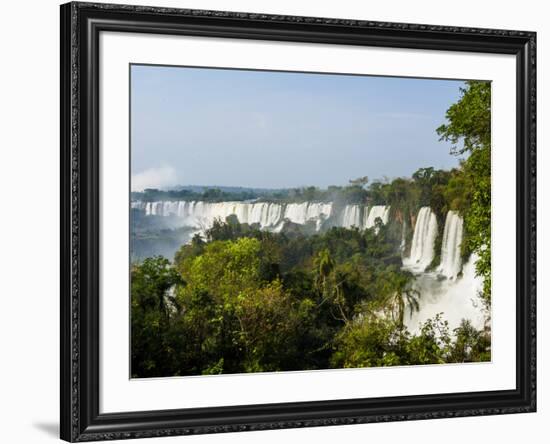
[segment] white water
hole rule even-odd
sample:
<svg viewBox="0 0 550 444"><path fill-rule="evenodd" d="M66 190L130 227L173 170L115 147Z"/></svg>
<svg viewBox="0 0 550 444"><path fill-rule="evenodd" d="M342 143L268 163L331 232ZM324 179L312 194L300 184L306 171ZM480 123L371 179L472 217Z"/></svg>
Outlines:
<svg viewBox="0 0 550 444"><path fill-rule="evenodd" d="M143 210L146 216L154 215L167 217L171 216L180 219L181 225L195 227L200 230L205 230L211 227L215 219L223 220L230 215L235 215L240 223L259 224L260 228L275 231L280 231L285 221L303 225L310 221L314 222L318 232L324 221L333 215L333 204L310 202L285 204L264 202L222 202L216 203L197 201L168 201L146 202L135 201L130 204L132 208ZM380 217L385 225L388 221L389 207L383 206L346 205L338 217L334 218L336 225L346 227L371 228L376 218Z"/></svg>
<svg viewBox="0 0 550 444"><path fill-rule="evenodd" d="M479 295L482 288L482 280L475 275L475 266L476 258L473 254L470 259L463 267L463 274L459 279L453 280L441 279L434 273L425 273L417 276L414 286L420 293L419 304L419 311L405 314L404 323L411 333L418 333L420 325L429 319L434 317L439 313L443 313L442 319L448 321L450 333L459 326L462 319L468 319L477 330L481 329L485 326L486 315L482 301Z"/></svg>
<svg viewBox="0 0 550 444"><path fill-rule="evenodd" d="M343 212L342 223L342 227L349 228L354 227L361 228L362 211L362 207L359 205L346 205Z"/></svg>
<svg viewBox="0 0 550 444"><path fill-rule="evenodd" d="M161 216L173 216L179 218L183 226L191 226L203 229L211 227L215 219L225 220L229 215L236 215L240 223L257 224L264 229L274 228L285 219L298 224L304 224L308 221L313 220L319 229L322 221L331 215L332 203L303 203L286 205L266 202L253 203L243 202L224 202L214 203L198 201L160 201L158 202L132 202L132 208L144 210L146 216L154 215Z"/></svg>
<svg viewBox="0 0 550 444"><path fill-rule="evenodd" d="M371 228L375 226L375 222L377 218L381 219L383 224L387 224L388 220L390 207L388 206L374 206L370 207L365 207L365 221L364 228Z"/></svg>
<svg viewBox="0 0 550 444"><path fill-rule="evenodd" d="M426 267L432 262L434 255L434 245L437 234L437 222L435 216L429 207L422 207L417 216L413 237L410 256L403 259L403 266L416 274L413 288L419 292L419 310L411 313L410 306L404 320L405 324L409 331L414 334L419 332L421 325L429 319L433 319L437 314L442 313L442 319L448 322L450 333L459 326L462 319L468 319L476 329L482 329L485 325L487 315L483 302L479 296L483 285L482 279L476 276L475 271L476 256L472 255L467 263L463 267L460 249L463 237L463 219L457 212L451 211L447 213L442 242L441 257L440 265L435 272L425 272ZM458 276L462 270L462 276Z"/></svg>
<svg viewBox="0 0 550 444"><path fill-rule="evenodd" d="M434 257L434 245L437 234L437 223L436 216L429 207L422 207L417 216L413 237L410 254L408 258L403 258L403 263L404 267L414 272L420 273L425 271L432 261Z"/></svg>
<svg viewBox="0 0 550 444"><path fill-rule="evenodd" d="M437 270L440 274L450 279L455 279L460 272L462 267L461 254L461 245L463 237L463 219L456 211L450 211L447 213L442 242L441 258L440 265Z"/></svg>

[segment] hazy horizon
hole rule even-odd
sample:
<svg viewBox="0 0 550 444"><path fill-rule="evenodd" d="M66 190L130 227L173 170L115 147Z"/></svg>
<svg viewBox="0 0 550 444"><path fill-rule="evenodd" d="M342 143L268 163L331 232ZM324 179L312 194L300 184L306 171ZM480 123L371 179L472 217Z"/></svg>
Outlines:
<svg viewBox="0 0 550 444"><path fill-rule="evenodd" d="M445 121L445 113L449 106L458 100L462 81L325 74L131 65L131 162L132 190L151 188L167 189L176 186L236 187L274 189L314 186L322 188L332 185L346 185L350 179L367 175L371 182L383 178L408 177L419 168L431 166L447 170L458 166L459 159L449 153L450 145L440 141L435 129Z"/></svg>

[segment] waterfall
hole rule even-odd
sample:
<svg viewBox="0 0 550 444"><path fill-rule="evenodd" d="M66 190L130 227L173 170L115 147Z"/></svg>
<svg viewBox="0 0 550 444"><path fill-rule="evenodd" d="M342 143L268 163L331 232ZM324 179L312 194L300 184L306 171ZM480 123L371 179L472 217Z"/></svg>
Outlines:
<svg viewBox="0 0 550 444"><path fill-rule="evenodd" d="M462 267L461 256L461 246L463 235L463 219L456 211L450 211L447 213L443 236L441 254L441 260L440 265L437 271L442 275L453 280L460 272Z"/></svg>
<svg viewBox="0 0 550 444"><path fill-rule="evenodd" d="M310 220L320 221L321 218L327 218L330 216L332 209L332 203L317 203L305 202L303 203L295 203L287 204L284 213L284 218L296 224L304 224ZM269 204L274 205L281 206L281 204Z"/></svg>
<svg viewBox="0 0 550 444"><path fill-rule="evenodd" d="M332 202L307 202L286 204L270 202L245 202L237 201L215 202L191 201L163 201L151 202L131 201L131 208L143 211L146 216L159 216L175 218L177 224L194 227L202 231L211 227L216 219L224 220L231 215L235 215L240 223L259 224L261 229L277 232L281 231L286 221L302 225L311 221L315 223L315 227L318 232L324 221L329 218L333 219L335 225L347 228L356 227L360 229L373 227L376 219L380 218L385 225L388 221L390 206L376 206L368 207L360 204L346 205L338 214L334 214Z"/></svg>
<svg viewBox="0 0 550 444"><path fill-rule="evenodd" d="M360 205L346 205L344 209L342 220L342 227L349 228L354 227L361 228L361 219L362 213Z"/></svg>
<svg viewBox="0 0 550 444"><path fill-rule="evenodd" d="M365 221L364 228L371 228L375 226L375 222L377 218L381 219L383 224L387 224L389 215L389 211L390 207L388 206L383 206L377 205L379 206L365 207Z"/></svg>
<svg viewBox="0 0 550 444"><path fill-rule="evenodd" d="M145 210L147 203L140 201L132 201L131 204L131 208L134 209L141 210L145 211Z"/></svg>
<svg viewBox="0 0 550 444"><path fill-rule="evenodd" d="M412 334L419 334L420 326L429 319L433 319L438 313L443 313L443 319L447 322L451 332L460 325L462 319L469 319L476 330L482 329L486 321L486 316L484 304L480 296L483 285L483 279L476 275L475 264L478 259L476 255L472 255L467 263L462 267L460 248L463 236L463 219L456 211L447 212L442 242L441 255L441 262L435 273L424 273L427 266L431 264L434 256L434 245L437 234L437 221L435 215L429 207L422 207L419 212L416 220L410 254L409 258L403 258L403 267L416 273L413 288L419 292L419 311L414 311L409 307L404 319L405 325ZM442 275L449 279L441 279ZM461 270L463 274L458 278Z"/></svg>
<svg viewBox="0 0 550 444"><path fill-rule="evenodd" d="M469 319L474 327L479 330L484 327L486 320L486 315L483 302L480 296L483 285L483 279L477 276L475 270L476 256L472 255L469 260L464 266L461 278L454 280L441 280L433 273L425 273L416 276L414 287L420 294L418 311L407 311L404 318L405 325L412 334L419 333L420 325L429 319L433 319L438 313L443 313L451 332L460 325L461 319Z"/></svg>
<svg viewBox="0 0 550 444"><path fill-rule="evenodd" d="M404 266L414 272L423 272L430 264L434 257L434 245L437 234L437 223L436 216L429 207L422 207L419 212L417 218L414 231L410 255L409 257L403 259Z"/></svg>
<svg viewBox="0 0 550 444"><path fill-rule="evenodd" d="M331 216L332 208L332 203L313 203L309 202L285 204L265 202L218 202L214 203L198 201L171 201L145 202L134 201L130 203L132 208L144 211L146 216L153 216L176 217L181 220L182 226L193 226L203 229L211 227L215 219L225 220L229 215L235 215L240 223L257 224L264 229L273 229L285 220L298 224L304 224L312 219L316 224L318 231L323 220Z"/></svg>
<svg viewBox="0 0 550 444"><path fill-rule="evenodd" d="M307 216L308 220L314 220L316 223L316 229L320 230L323 221L331 216L332 212L332 203L309 203L307 210Z"/></svg>

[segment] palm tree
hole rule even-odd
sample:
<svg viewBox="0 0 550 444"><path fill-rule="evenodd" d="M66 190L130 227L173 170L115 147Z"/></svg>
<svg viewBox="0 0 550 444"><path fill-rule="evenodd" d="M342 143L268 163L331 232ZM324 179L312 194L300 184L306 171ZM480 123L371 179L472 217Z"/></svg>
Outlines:
<svg viewBox="0 0 550 444"><path fill-rule="evenodd" d="M340 321L347 322L347 318L342 307L342 302L344 298L341 286L342 283L337 281L337 276L335 276L335 264L327 247L326 249L321 250L314 259L314 283L315 287L321 296L321 300L319 306L323 305L326 301L331 301L339 310L341 317L337 316L332 312L332 308L329 310L334 318Z"/></svg>
<svg viewBox="0 0 550 444"><path fill-rule="evenodd" d="M326 248L321 250L314 259L314 268L315 276L314 280L316 288L318 289L325 299L329 295L328 280L331 273L334 268L334 262L330 255L330 251Z"/></svg>
<svg viewBox="0 0 550 444"><path fill-rule="evenodd" d="M392 318L397 324L400 330L402 330L404 326L404 319L406 307L410 308L411 317L413 312L419 310L419 304L420 292L412 287L411 288L409 276L403 273L390 273L388 276L389 280L387 290L386 306L390 307Z"/></svg>

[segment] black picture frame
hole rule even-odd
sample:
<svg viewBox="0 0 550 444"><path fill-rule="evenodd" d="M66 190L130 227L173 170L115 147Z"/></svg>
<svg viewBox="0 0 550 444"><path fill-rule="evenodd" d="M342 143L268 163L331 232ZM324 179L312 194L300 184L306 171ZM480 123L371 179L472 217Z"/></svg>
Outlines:
<svg viewBox="0 0 550 444"><path fill-rule="evenodd" d="M301 427L531 412L536 410L536 38L534 32L292 16L88 3L69 3L61 6L61 363L61 438L71 442ZM99 409L99 150L98 143L99 107L98 74L99 34L103 31L205 36L320 43L508 54L515 55L517 71L517 190L516 213L517 232L516 339L516 389L510 390L268 404L100 414Z"/></svg>

